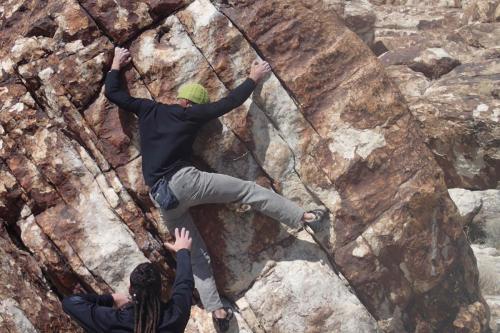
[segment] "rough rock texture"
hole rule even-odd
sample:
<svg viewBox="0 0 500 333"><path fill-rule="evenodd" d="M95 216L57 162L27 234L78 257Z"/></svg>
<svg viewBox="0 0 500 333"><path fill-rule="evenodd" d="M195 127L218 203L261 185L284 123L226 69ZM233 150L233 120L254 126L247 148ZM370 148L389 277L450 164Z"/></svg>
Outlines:
<svg viewBox="0 0 500 333"><path fill-rule="evenodd" d="M225 80L241 81L246 73L240 72L255 59L255 53L236 29L220 30L230 22L207 1L196 1L176 16L170 17L157 28L144 33L130 45L135 64L152 94L160 100L167 101L178 86L186 81L209 82L208 88L214 98L227 92ZM210 206L192 212L205 239L209 240L215 264L215 272L223 291L234 298L245 299L262 326L274 328L284 332L292 329L278 322L274 316L261 308L260 301L267 292L262 288L255 288L255 282L263 274L274 280L282 280L282 271L272 266L266 269L266 264L271 260L289 260L293 263L286 269L299 271L303 270L304 262L326 260L319 248L313 247L311 256L307 257L302 243L294 243L285 229L279 227L276 222L257 214L250 213L239 217L230 209L214 206ZM197 156L209 168L241 178L254 180L265 185L271 185L289 197L306 206L315 207L314 199L307 190L294 169L293 154L260 107L249 101L232 115L224 116L221 122L217 121L207 126L207 132L203 133L195 148ZM339 317L335 315L342 310L329 300L323 299L310 305L323 311L323 319L328 322L325 326L300 320L301 316L293 312L273 314L295 324L292 331L301 331L312 324L321 332L326 332L337 326L351 314L357 314L358 320L350 324L351 329L375 331L375 322L358 301L345 287L336 275L327 274L332 268L317 267L316 271L327 275L322 278L351 306L343 310L346 314ZM201 22L206 22L206 27L212 26L231 43L237 38L242 48L242 64L233 72L228 69L225 78L220 77L210 61L215 51L204 51L207 31L203 29L195 31L194 17ZM311 286L301 283L300 276L295 278L296 288L282 290L283 302L272 302L272 308L288 302L299 303L308 292L309 299L319 298L322 289L311 290ZM278 241L290 243L285 252ZM295 253L293 257L287 259L284 253ZM212 21L214 14L220 22ZM274 89L280 86L276 79ZM250 298L252 290L257 295ZM223 53L219 51L219 57L224 57ZM143 53L151 49L153 53ZM193 34L192 41L188 32ZM238 61L236 54L233 61Z"/></svg>
<svg viewBox="0 0 500 333"><path fill-rule="evenodd" d="M500 252L497 248L487 247L479 245L473 245L472 247L478 262L478 266L480 274L480 280L479 280L482 293L489 306L491 313L490 325L493 331L497 333L500 329L500 281L498 278L500 275Z"/></svg>
<svg viewBox="0 0 500 333"><path fill-rule="evenodd" d="M449 314L427 302L436 293L447 293L457 281L458 267L463 267L462 259L474 261L471 252L458 254L465 242L451 201L439 193L446 190L431 156L420 140L419 134L396 89L385 76L382 67L351 32L344 28L336 16L322 10L321 3L316 2L308 8L299 2L287 2L286 6L278 1L264 2L257 1L221 4L221 9L255 44L272 65L275 73L287 87L300 106L300 110L319 135L322 141L316 151L321 148L318 162L339 193L340 201L334 215L335 244L327 244L335 253L336 263L372 313L380 319L400 320L408 330L436 329ZM316 39L306 39L305 35L315 33ZM412 254L405 252L411 242ZM295 55L299 45L303 55ZM433 251L432 243L440 248ZM403 155L405 162L398 161ZM441 329L452 329L450 325ZM449 299L448 304L456 302ZM305 68L303 59L307 59Z"/></svg>
<svg viewBox="0 0 500 333"><path fill-rule="evenodd" d="M72 331L56 300L77 288L96 292L125 291L129 272L137 263L149 260L159 263L166 280L171 279L173 259L162 246L169 234L148 197L142 174L136 119L108 102L103 95L103 80L110 65L114 43L126 43L133 55L133 65L124 72L128 90L135 96L172 103L177 88L186 81L198 81L206 85L213 100L219 98L243 80L252 61L258 56L270 62L274 70L239 109L206 126L195 144L195 163L201 168L251 180L276 191L307 208L325 207L331 212L327 224L313 239L307 232L290 230L256 212L239 213L237 205L207 205L191 211L212 255L216 278L222 292L237 304L240 310L231 330L243 332L423 332L486 331L489 311L479 292L476 261L462 231L462 221L448 195L441 170L425 144L423 134L394 83L363 40L375 50L376 25L373 7L369 2L317 1L187 1L165 0L130 2L125 1L27 0L0 4L0 97L0 210L3 236L0 250L16 254L8 264L21 267L28 261L35 269L28 270L28 281L40 281L36 288L20 284L18 295L28 295L25 306L9 292L1 292L0 319L10 331ZM430 78L451 76L465 61L447 49L445 53L430 45L391 67L422 69L413 85L424 93ZM187 332L214 332L209 315L194 306ZM485 129L483 157L495 151ZM41 312L38 294L44 291L52 299ZM491 171L483 170L475 176L490 184ZM494 39L479 33L483 45L494 45ZM476 30L463 31L461 39L475 38ZM495 77L487 65L483 73L494 83ZM480 109L479 116L486 119L495 113ZM452 79L441 85L461 85ZM65 320L46 320L40 314Z"/></svg>
<svg viewBox="0 0 500 333"><path fill-rule="evenodd" d="M500 190L470 191L463 189L450 189L449 192L451 197L457 206L461 215L466 219L465 223L469 226L469 237L472 242L477 243L486 243L490 246L500 248Z"/></svg>
<svg viewBox="0 0 500 333"><path fill-rule="evenodd" d="M332 10L342 17L347 27L354 32L366 43L370 46L373 46L375 36L374 31L376 19L376 15L369 0L350 1L340 0L323 0L327 10Z"/></svg>
<svg viewBox="0 0 500 333"><path fill-rule="evenodd" d="M498 188L500 181L499 119L500 109L498 87L499 83L500 25L494 13L499 13L500 1L479 0L474 1L371 1L375 5L370 9L376 16L372 48L387 67L389 75L396 81L409 104L410 109L420 123L428 144L445 173L445 178L448 186L478 190Z"/></svg>
<svg viewBox="0 0 500 333"><path fill-rule="evenodd" d="M370 1L375 5L369 8L377 17L374 29L375 38L371 45L373 50L385 65L388 73L397 83L409 104L410 109L419 121L427 143L444 172L450 195L459 209L469 241L496 247L500 244L498 187L500 183L499 164L500 151L498 117L500 110L498 87L500 81L498 64L500 32L498 17L500 1ZM479 252L475 251L480 266L480 280L500 280L500 275L485 264ZM492 309L492 318L497 318L495 314L498 306L497 293L486 292L481 281L483 293L492 295L484 297ZM472 325L461 323L464 329L475 330ZM496 329L496 319L492 319L490 327Z"/></svg>
<svg viewBox="0 0 500 333"><path fill-rule="evenodd" d="M450 189L449 192L464 219L466 226L467 234L470 242L475 243L472 246L474 254L477 259L479 272L479 282L482 293L490 308L491 314L490 326L495 333L500 329L500 254L499 250L500 246L500 191L496 190L476 191L470 191L463 189Z"/></svg>
<svg viewBox="0 0 500 333"><path fill-rule="evenodd" d="M119 0L121 1L101 0L83 0L79 3L102 28L104 33L117 42L122 43L137 35L142 30L160 20L190 2L189 0L157 0L135 1Z"/></svg>
<svg viewBox="0 0 500 333"><path fill-rule="evenodd" d="M10 239L4 224L0 228L0 270L2 283L0 285L0 327L3 332L22 333L49 332L82 332L75 324L68 320L62 312L61 306L54 292L50 290L50 286L44 276L40 266L30 254L18 248Z"/></svg>

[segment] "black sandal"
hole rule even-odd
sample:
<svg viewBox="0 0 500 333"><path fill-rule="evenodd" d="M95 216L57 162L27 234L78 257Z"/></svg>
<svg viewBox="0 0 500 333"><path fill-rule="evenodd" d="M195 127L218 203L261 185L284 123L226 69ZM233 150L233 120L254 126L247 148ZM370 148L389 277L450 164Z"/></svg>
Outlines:
<svg viewBox="0 0 500 333"><path fill-rule="evenodd" d="M234 313L231 307L223 307L226 312L226 317L224 318L216 318L213 314L212 317L214 324L220 333L221 332L225 332L229 329L230 323L230 322L234 316Z"/></svg>
<svg viewBox="0 0 500 333"><path fill-rule="evenodd" d="M321 228L321 223L327 214L327 211L323 209L313 209L315 210L307 211L307 213L311 213L314 215L314 219L306 222L306 221L303 222L304 228L309 232L315 233L319 231Z"/></svg>

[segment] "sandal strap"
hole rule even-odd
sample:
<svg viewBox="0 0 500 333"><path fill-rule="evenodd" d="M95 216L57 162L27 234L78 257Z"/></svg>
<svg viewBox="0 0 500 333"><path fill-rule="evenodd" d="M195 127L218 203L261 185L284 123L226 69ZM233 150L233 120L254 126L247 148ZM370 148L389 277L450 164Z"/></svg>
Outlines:
<svg viewBox="0 0 500 333"><path fill-rule="evenodd" d="M325 215L325 210L321 209L313 209L315 210L308 211L308 213L312 213L315 217L313 221L309 221L308 223L310 223L322 220L322 219Z"/></svg>
<svg viewBox="0 0 500 333"><path fill-rule="evenodd" d="M223 318L218 318L213 315L212 318L218 322L221 321L228 321L228 322L233 318L234 314L234 313L231 307L223 307L223 308L226 312L226 316Z"/></svg>

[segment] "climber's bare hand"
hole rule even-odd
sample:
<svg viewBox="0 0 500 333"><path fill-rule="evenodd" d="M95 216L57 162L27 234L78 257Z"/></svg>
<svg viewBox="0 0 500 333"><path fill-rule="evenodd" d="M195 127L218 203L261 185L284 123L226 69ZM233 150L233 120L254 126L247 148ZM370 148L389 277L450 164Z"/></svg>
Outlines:
<svg viewBox="0 0 500 333"><path fill-rule="evenodd" d="M112 65L112 69L120 70L122 68L127 65L131 61L131 57L130 53L127 49L119 47L116 47L114 51L114 56Z"/></svg>
<svg viewBox="0 0 500 333"><path fill-rule="evenodd" d="M114 303L114 305L118 308L120 308L129 303L130 303L130 300L128 296L124 294L116 293L115 293L111 295L113 299Z"/></svg>
<svg viewBox="0 0 500 333"><path fill-rule="evenodd" d="M271 71L271 68L268 62L256 60L252 63L249 78L256 82L260 81L265 75Z"/></svg>
<svg viewBox="0 0 500 333"><path fill-rule="evenodd" d="M184 228L182 228L179 232L179 228L175 228L175 243L173 244L167 242L163 244L170 250L176 252L182 249L186 249L191 250L192 243L192 239L189 234L189 231Z"/></svg>

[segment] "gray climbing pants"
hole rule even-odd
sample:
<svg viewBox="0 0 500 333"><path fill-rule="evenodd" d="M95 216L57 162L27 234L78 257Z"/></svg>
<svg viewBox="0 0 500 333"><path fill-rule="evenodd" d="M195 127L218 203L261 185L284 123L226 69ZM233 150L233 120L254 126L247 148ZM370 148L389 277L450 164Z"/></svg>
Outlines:
<svg viewBox="0 0 500 333"><path fill-rule="evenodd" d="M210 262L210 258L205 244L193 222L188 209L193 206L211 203L226 203L237 202L247 204L256 210L268 216L293 228L300 228L301 220L305 211L296 204L272 191L258 185L254 182L241 180L230 176L220 174L203 172L193 167L185 167L176 172L169 182L169 186L179 203L177 207L167 210L161 209L162 216L170 232L177 228L184 227L189 230L193 241L191 255L193 273L196 287L200 295L202 303L207 312L211 312L223 307L220 297L217 290Z"/></svg>

